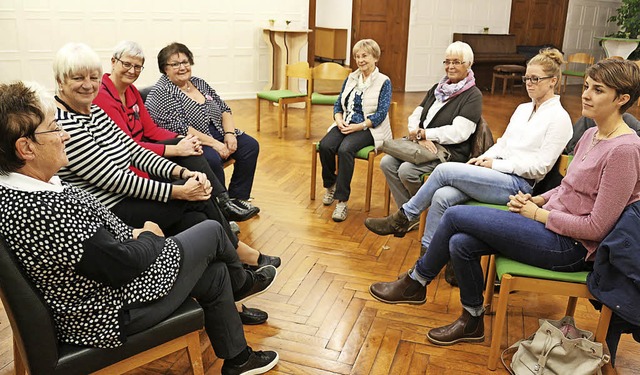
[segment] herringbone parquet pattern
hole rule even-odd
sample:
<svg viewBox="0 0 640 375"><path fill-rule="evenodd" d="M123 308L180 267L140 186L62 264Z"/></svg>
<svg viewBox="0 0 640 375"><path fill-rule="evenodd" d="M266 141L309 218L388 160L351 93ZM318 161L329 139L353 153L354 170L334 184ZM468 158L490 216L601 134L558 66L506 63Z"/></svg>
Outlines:
<svg viewBox="0 0 640 375"><path fill-rule="evenodd" d="M364 212L364 183L366 176L365 164L358 161L353 181L348 220L335 224L331 219L332 207L324 207L321 202L323 190L318 176L318 197L314 202L309 199L310 164L309 143L322 138L331 117L331 107L314 107L312 140L304 139L303 110L290 109L290 121L282 139L276 137L275 108L263 109L262 132L255 133L255 102L251 100L229 101L235 115L236 124L258 138L261 146L259 165L254 187L255 204L262 209L259 217L240 224L244 241L268 254L281 256L283 262L276 282L268 292L249 301L247 305L261 308L269 312L269 322L259 326L245 326L246 339L254 349L274 349L280 353L280 363L271 373L278 374L502 374L507 372L500 367L495 373L486 369L492 318L485 318L487 340L482 344L463 344L440 348L427 342L425 334L430 329L453 321L460 314L459 291L438 278L429 286L427 303L421 306L387 305L374 300L368 293L368 286L375 281L393 279L413 265L419 253L419 236L415 231L401 239L374 235L366 230L362 222L369 216L383 216L383 177L376 166L371 213ZM538 317L562 317L566 301L561 298L520 293L513 295L509 309L507 334L503 338L503 347L536 331ZM502 133L514 108L527 99L521 91L507 97L486 95L484 113L496 137ZM131 372L137 374L189 374L186 352L179 352ZM640 374L640 345L624 337L618 356L618 374ZM11 334L4 311L0 315L0 375L12 373ZM394 94L394 100L399 102L399 120L393 129L397 137L406 130L405 119L421 101L423 93ZM586 329L594 330L598 314L588 303L580 300L576 315L579 325ZM201 337L206 374L218 374L223 362L215 357L205 333ZM576 89L562 99L575 121L579 115L579 96ZM639 111L635 106L632 114L637 116Z"/></svg>

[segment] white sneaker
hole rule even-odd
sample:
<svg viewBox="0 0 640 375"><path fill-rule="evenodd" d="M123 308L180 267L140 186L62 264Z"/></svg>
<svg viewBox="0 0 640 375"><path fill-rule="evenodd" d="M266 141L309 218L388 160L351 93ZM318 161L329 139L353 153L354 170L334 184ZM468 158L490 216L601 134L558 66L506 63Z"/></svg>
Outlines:
<svg viewBox="0 0 640 375"><path fill-rule="evenodd" d="M331 205L334 201L334 194L336 189L336 185L335 184L329 188L327 188L322 201L325 206Z"/></svg>
<svg viewBox="0 0 640 375"><path fill-rule="evenodd" d="M336 222L340 222L344 221L347 217L347 202L337 202L336 206L332 215L332 219Z"/></svg>

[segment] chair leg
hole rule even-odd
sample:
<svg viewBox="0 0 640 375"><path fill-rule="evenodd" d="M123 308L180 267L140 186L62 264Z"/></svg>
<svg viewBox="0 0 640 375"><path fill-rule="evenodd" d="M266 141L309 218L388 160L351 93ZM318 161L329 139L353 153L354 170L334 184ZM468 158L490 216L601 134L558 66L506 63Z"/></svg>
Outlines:
<svg viewBox="0 0 640 375"><path fill-rule="evenodd" d="M491 93L493 96L495 89L495 85L496 79L495 72L492 77Z"/></svg>
<svg viewBox="0 0 640 375"><path fill-rule="evenodd" d="M282 99L279 100L278 109L278 138L282 138L283 128L283 119L284 105L282 101Z"/></svg>
<svg viewBox="0 0 640 375"><path fill-rule="evenodd" d="M375 152L371 151L368 155L368 163L367 178L366 187L365 208L365 212L369 212L371 204L372 186L373 171L375 156Z"/></svg>
<svg viewBox="0 0 640 375"><path fill-rule="evenodd" d="M288 104L289 106L288 102L286 105L285 103L283 107L284 111L284 128L287 128L288 126Z"/></svg>
<svg viewBox="0 0 640 375"><path fill-rule="evenodd" d="M257 103L256 114L256 131L259 132L260 130L260 98L256 98Z"/></svg>
<svg viewBox="0 0 640 375"><path fill-rule="evenodd" d="M603 343L605 342L607 333L612 315L612 310L604 304L601 310L600 316L595 334L594 341Z"/></svg>
<svg viewBox="0 0 640 375"><path fill-rule="evenodd" d="M199 334L197 331L188 335L187 340L188 344L187 348L187 352L190 360L192 371L194 375L204 375L202 355L201 347L200 346Z"/></svg>
<svg viewBox="0 0 640 375"><path fill-rule="evenodd" d="M306 120L306 139L310 139L311 125L311 105L310 101L305 102Z"/></svg>
<svg viewBox="0 0 640 375"><path fill-rule="evenodd" d="M505 274L502 278L498 303L494 320L492 327L492 332L491 345L489 353L489 357L487 366L489 370L494 370L497 368L497 364L500 354L500 349L503 331L506 323L507 308L512 278L510 274Z"/></svg>
<svg viewBox="0 0 640 375"><path fill-rule="evenodd" d="M503 81L502 94L503 96L506 95L506 91L508 83L508 79L505 77L504 79L503 77Z"/></svg>
<svg viewBox="0 0 640 375"><path fill-rule="evenodd" d="M318 155L316 142L315 144L315 142L311 144L312 149L311 160L311 179L310 194L310 198L311 200L315 200L316 190L316 183L317 163Z"/></svg>
<svg viewBox="0 0 640 375"><path fill-rule="evenodd" d="M575 311L577 304L578 297L569 297L565 314L567 316L574 316Z"/></svg>
<svg viewBox="0 0 640 375"><path fill-rule="evenodd" d="M391 195L389 186L385 178L384 191L384 216L389 216L390 212L390 201Z"/></svg>
<svg viewBox="0 0 640 375"><path fill-rule="evenodd" d="M485 310L485 315L491 314L492 304L494 292L494 281L496 277L495 260L495 255L490 255L488 256L482 256L481 263L483 267L484 275L486 275L485 284L484 300Z"/></svg>
<svg viewBox="0 0 640 375"><path fill-rule="evenodd" d="M426 227L426 220L428 213L428 209L421 213L419 221L419 226L418 233L419 231L419 236L421 239L423 235Z"/></svg>
<svg viewBox="0 0 640 375"><path fill-rule="evenodd" d="M14 370L16 375L27 375L26 369L23 362L16 343L14 337L13 344L14 368Z"/></svg>

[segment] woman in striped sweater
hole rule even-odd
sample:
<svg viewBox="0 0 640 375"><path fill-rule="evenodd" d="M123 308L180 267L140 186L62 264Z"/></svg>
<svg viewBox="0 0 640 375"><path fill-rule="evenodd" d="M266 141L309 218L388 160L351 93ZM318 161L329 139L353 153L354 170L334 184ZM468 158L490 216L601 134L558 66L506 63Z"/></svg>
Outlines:
<svg viewBox="0 0 640 375"><path fill-rule="evenodd" d="M92 103L98 93L102 74L101 63L97 54L86 45L79 43L69 43L59 50L54 61L54 70L58 86L56 98L58 107L56 117L59 123L71 137L67 144L69 164L59 171L58 175L66 181L89 192L126 223L135 227L142 227L147 220L155 221L166 234L173 235L207 219L212 219L221 223L242 261L254 267L269 265L280 266L280 258L264 255L237 239L214 199L211 199L212 187L205 174L188 170L140 146L115 124L102 109ZM132 171L131 166L149 174L153 179L140 177Z"/></svg>

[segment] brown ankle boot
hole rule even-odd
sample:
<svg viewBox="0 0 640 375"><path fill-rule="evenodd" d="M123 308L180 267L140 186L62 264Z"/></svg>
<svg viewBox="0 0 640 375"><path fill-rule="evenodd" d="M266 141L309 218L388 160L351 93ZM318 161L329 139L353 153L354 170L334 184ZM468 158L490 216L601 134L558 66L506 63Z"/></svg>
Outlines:
<svg viewBox="0 0 640 375"><path fill-rule="evenodd" d="M460 342L484 342L484 326L483 321L484 313L478 317L474 317L464 308L462 314L457 320L450 324L442 327L432 329L428 332L427 337L429 341L437 345L451 345Z"/></svg>
<svg viewBox="0 0 640 375"><path fill-rule="evenodd" d="M379 235L385 235L392 234L396 237L404 237L409 228L411 223L401 209L391 215L383 218L367 218L365 221L365 226L371 231Z"/></svg>
<svg viewBox="0 0 640 375"><path fill-rule="evenodd" d="M415 304L424 304L426 301L426 286L424 286L410 277L409 272L402 275L396 281L388 282L381 282L375 283L370 286L370 294L375 298L383 302L394 304L400 303Z"/></svg>

